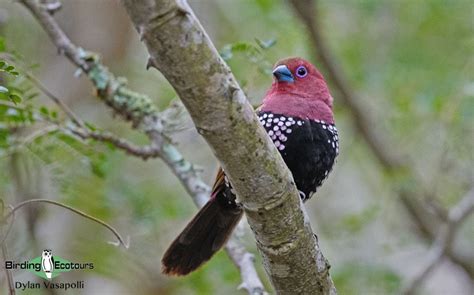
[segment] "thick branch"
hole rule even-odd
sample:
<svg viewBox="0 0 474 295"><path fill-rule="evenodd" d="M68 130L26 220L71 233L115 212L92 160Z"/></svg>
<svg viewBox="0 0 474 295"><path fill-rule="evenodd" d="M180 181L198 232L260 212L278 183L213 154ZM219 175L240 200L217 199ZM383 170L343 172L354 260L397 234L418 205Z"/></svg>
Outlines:
<svg viewBox="0 0 474 295"><path fill-rule="evenodd" d="M203 206L209 198L210 189L200 178L193 164L186 160L172 143L167 139L160 115L150 99L146 96L128 89L122 79L116 77L104 66L99 61L97 56L87 52L73 44L48 11L48 7L41 5L37 0L20 0L28 8L45 30L61 54L65 55L70 61L84 71L97 89L97 95L122 118L132 122L134 127L143 129L151 141L150 145L144 149L109 135L89 133L86 136L99 140L109 141L132 154L136 153L138 156L145 157L158 155L176 176L199 207ZM229 241L234 245L238 245L238 252L235 247L226 247L226 251L233 261L242 269L242 264L256 273L250 253L245 252L244 248L234 234ZM260 294L264 292L263 285L257 276L247 281L248 275L242 273L243 284L250 294ZM246 255L241 255L243 250Z"/></svg>
<svg viewBox="0 0 474 295"><path fill-rule="evenodd" d="M313 234L308 220L304 216L297 192L290 173L278 152L259 123L253 110L229 69L221 58L189 6L185 1L166 0L124 0L125 6L150 55L149 65L160 70L172 85L189 111L199 133L206 139L225 170L243 205L250 225L255 235L258 247L263 257L265 268L277 292L283 294L324 294L335 293L335 289L329 274L327 264L321 253Z"/></svg>
<svg viewBox="0 0 474 295"><path fill-rule="evenodd" d="M298 17L306 28L316 55L327 71L329 79L333 82L339 92L342 101L349 110L353 118L354 125L357 129L385 171L392 174L403 173L406 179L414 179L413 171L398 153L391 147L395 146L385 137L384 133L375 128L377 124L373 124L374 120L369 112L364 111L361 105L361 100L347 81L344 73L339 67L335 59L326 45L326 42L322 34L318 16L318 11L313 0L290 0L291 5ZM422 234L431 242L435 239L439 224L441 223L433 214L428 211L420 200L416 197L417 192L405 189L399 189L397 193L402 204L406 209ZM452 261L459 265L474 279L474 255L449 248L448 255Z"/></svg>

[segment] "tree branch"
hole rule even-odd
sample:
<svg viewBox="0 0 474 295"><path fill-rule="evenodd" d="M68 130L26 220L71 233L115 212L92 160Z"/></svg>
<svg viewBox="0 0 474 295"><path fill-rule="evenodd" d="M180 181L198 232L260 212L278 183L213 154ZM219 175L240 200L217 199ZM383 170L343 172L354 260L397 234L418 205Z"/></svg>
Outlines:
<svg viewBox="0 0 474 295"><path fill-rule="evenodd" d="M441 226L437 235L428 253L428 258L425 264L422 266L420 271L411 280L407 282L403 289L402 293L406 295L411 295L416 294L417 289L430 274L441 262L443 258L451 247L455 240L456 233L462 223L474 210L474 188L472 188L460 202L451 209L449 211L446 222Z"/></svg>
<svg viewBox="0 0 474 295"><path fill-rule="evenodd" d="M333 82L340 94L340 98L352 115L354 125L361 135L383 168L387 173L396 175L401 173L405 175L405 179L415 179L413 171L403 159L406 158L398 154L394 149L389 147L393 146L383 133L376 128L375 120L371 116L370 112L365 112L361 105L361 100L356 93L350 86L343 72L338 65L335 59L326 45L326 41L323 36L321 30L318 13L314 0L290 0L291 6L294 10L296 14L306 28L310 38L315 54L328 72L328 78ZM397 190L399 199L422 234L432 242L435 238L440 220L426 209L426 206L416 197L418 193L412 189L402 188ZM474 278L474 255L471 253L461 253L450 248L448 251L448 255L452 261L459 265L469 274L471 278Z"/></svg>
<svg viewBox="0 0 474 295"><path fill-rule="evenodd" d="M91 131L83 129L68 126L64 128L69 131L83 139L88 139L88 138L103 142L107 142L131 155L141 158L145 160L151 157L159 157L161 153L160 148L154 145L141 146L135 145L135 144L106 131Z"/></svg>
<svg viewBox="0 0 474 295"><path fill-rule="evenodd" d="M5 214L2 220L0 220L1 223L5 222L11 217L9 216L14 216L14 213L21 208L32 204L43 203L55 205L61 207L79 215L83 217L101 225L106 228L115 235L118 240L120 245L127 249L129 245L121 236L115 228L103 221L90 215L72 207L56 201L47 199L30 199L19 203L11 209L9 213ZM4 241L6 239L6 235L2 240Z"/></svg>
<svg viewBox="0 0 474 295"><path fill-rule="evenodd" d="M265 268L278 294L335 294L336 290L329 274L329 267L321 252L311 229L309 220L305 217L297 191L290 173L280 155L260 124L253 110L231 72L220 56L191 9L185 1L165 0L124 0L125 7L150 55L148 65L157 68L170 82L189 111L198 131L212 148L227 174L243 205L249 224L255 235L258 247L263 258Z"/></svg>
<svg viewBox="0 0 474 295"><path fill-rule="evenodd" d="M152 153L156 152L169 168L177 177L198 207L202 207L207 201L211 190L200 178L193 164L187 161L173 144L167 139L161 118L158 111L148 97L128 89L122 79L116 78L99 62L98 57L74 45L49 13L46 7L42 6L35 0L21 0L42 26L58 49L60 53L65 55L70 61L84 71L97 89L97 95L110 107L124 119L132 122L134 127L143 129L151 141ZM256 275L250 253L244 252L249 255L244 255L232 248L226 246L227 253L238 266L246 265L247 269L251 268ZM263 285L257 275L249 280L247 274L241 273L243 283L250 294L264 294ZM246 251L234 234L230 240L234 245L239 245L238 249ZM120 143L126 149L136 151L138 147L131 147ZM117 143L115 139L110 140Z"/></svg>

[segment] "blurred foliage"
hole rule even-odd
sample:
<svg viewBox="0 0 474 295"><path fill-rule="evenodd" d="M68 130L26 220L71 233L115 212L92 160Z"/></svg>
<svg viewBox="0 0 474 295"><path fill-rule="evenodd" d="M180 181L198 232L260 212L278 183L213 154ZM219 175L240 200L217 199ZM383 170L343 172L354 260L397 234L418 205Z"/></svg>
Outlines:
<svg viewBox="0 0 474 295"><path fill-rule="evenodd" d="M401 282L399 276L391 270L387 268L375 265L349 264L340 268L340 270L334 273L333 278L334 282L338 289L338 294L353 295L360 294L360 291L354 288L354 286L361 285L366 286L365 294L398 294L398 288Z"/></svg>
<svg viewBox="0 0 474 295"><path fill-rule="evenodd" d="M474 125L474 31L472 21L473 4L468 0L392 1L324 1L317 2L323 34L334 56L363 100L366 111L377 119L375 128L384 131L394 144L390 148L405 154L419 180L399 181L400 176L384 174L356 132L332 85L337 122L342 141L341 154L330 178L307 205L340 294L394 294L398 292L407 267L419 266L426 251L394 197L395 185L411 185L420 191L420 197L436 195L435 202L446 208L457 202L473 181L472 160ZM59 55L42 30L21 5L2 2L0 7L0 193L7 204L20 203L23 191L34 191L33 197L57 199L113 224L124 235L130 235L132 245L127 252L106 243L114 238L95 225L57 210L41 207L38 216L19 213L8 242L13 256L19 259L36 257L42 246L61 252L61 258L94 261L97 268L93 272L67 274L87 281L103 294L245 294L236 288L241 281L237 269L222 252L198 271L184 278L167 278L160 275L160 258L165 248L196 210L183 188L160 160L145 162L126 155L105 144L79 140L70 134L54 130L25 141L48 123L70 124L68 120L28 79L24 71L32 73L86 121L91 130L106 129L141 144L146 138L110 115L111 111L94 97L91 85L85 77L74 78L75 69ZM304 29L286 2L269 0L213 1L189 1L253 104L257 106L271 81L270 68L278 59L290 56L303 56L320 65L310 45ZM176 97L172 88L158 72L144 70L147 54L123 10L113 1L67 1L55 17L78 46L99 52L115 75L127 77L130 87L153 98L157 107L164 109ZM181 132L173 135L185 157L203 167L203 177L210 182L217 167L212 153L192 129L180 128ZM427 292L453 285L463 275L450 268L444 268ZM474 244L472 217L459 233L468 246ZM14 154L30 164L21 166L26 179L19 183L13 168L16 160ZM28 220L33 220L38 235L27 235ZM243 240L250 250L256 253L253 239L250 235ZM258 272L266 278L257 253ZM18 188L18 183L26 184L30 189ZM13 276L25 278L19 271ZM61 233L60 237L47 233Z"/></svg>

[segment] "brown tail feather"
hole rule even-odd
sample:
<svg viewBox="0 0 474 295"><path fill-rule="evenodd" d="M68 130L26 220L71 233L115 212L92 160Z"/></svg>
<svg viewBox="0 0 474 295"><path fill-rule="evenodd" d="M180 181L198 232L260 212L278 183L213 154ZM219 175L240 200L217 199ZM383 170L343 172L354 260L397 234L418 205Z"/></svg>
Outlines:
<svg viewBox="0 0 474 295"><path fill-rule="evenodd" d="M196 269L205 262L225 244L241 217L243 212L242 208L238 205L229 206L217 197L210 200L197 214L180 234L172 243L162 258L162 270L164 274L171 275L185 275Z"/></svg>

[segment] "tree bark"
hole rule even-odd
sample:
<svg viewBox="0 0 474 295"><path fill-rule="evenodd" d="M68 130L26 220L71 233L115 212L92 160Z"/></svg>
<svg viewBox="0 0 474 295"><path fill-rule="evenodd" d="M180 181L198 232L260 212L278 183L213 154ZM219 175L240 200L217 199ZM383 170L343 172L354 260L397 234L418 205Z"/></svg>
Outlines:
<svg viewBox="0 0 474 295"><path fill-rule="evenodd" d="M148 66L157 68L170 82L188 110L199 132L209 144L226 172L244 207L248 221L257 241L257 245L263 258L265 268L278 294L335 294L336 290L329 274L329 266L321 252L301 203L291 175L280 155L260 124L252 108L228 67L220 57L217 51L191 9L185 1L166 0L122 0L127 11L150 55Z"/></svg>

